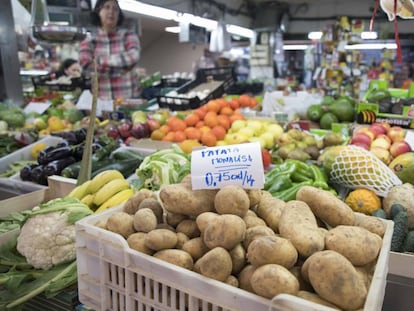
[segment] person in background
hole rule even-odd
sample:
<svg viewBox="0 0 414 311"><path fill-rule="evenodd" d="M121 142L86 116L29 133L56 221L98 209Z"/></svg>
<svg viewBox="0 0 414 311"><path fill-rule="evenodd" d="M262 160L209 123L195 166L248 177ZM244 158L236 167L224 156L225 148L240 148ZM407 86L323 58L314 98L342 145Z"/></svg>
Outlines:
<svg viewBox="0 0 414 311"><path fill-rule="evenodd" d="M138 79L135 68L140 57L140 44L138 36L131 29L121 28L124 21L124 16L118 4L117 0L98 0L92 13L92 23L97 26L97 32L90 36L80 43L79 61L86 74L92 75L94 71L94 58L97 64L98 82L98 97L104 99L134 98L138 97Z"/></svg>
<svg viewBox="0 0 414 311"><path fill-rule="evenodd" d="M58 78L62 76L77 78L81 77L82 71L80 64L77 60L70 58L63 60L60 66L56 72L55 73L55 77Z"/></svg>

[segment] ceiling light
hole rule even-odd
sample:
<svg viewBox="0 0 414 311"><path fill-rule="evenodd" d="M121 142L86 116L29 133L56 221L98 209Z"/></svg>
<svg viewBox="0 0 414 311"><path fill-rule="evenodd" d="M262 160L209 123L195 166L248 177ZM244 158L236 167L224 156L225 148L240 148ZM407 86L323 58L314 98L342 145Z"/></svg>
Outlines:
<svg viewBox="0 0 414 311"><path fill-rule="evenodd" d="M364 39L377 39L378 37L378 36L377 32L373 32L367 31L365 32L361 32L361 38Z"/></svg>
<svg viewBox="0 0 414 311"><path fill-rule="evenodd" d="M320 31L313 31L308 33L308 39L313 40L320 40L322 37L323 33Z"/></svg>
<svg viewBox="0 0 414 311"><path fill-rule="evenodd" d="M180 33L180 26L172 26L170 27L166 27L165 30L166 32L175 33Z"/></svg>
<svg viewBox="0 0 414 311"><path fill-rule="evenodd" d="M373 50L392 49L397 49L397 44L395 43L368 43L366 44L361 44L347 45L346 44L345 49L350 50L368 50L375 49Z"/></svg>
<svg viewBox="0 0 414 311"><path fill-rule="evenodd" d="M177 11L171 10L156 6L146 4L138 1L128 0L119 0L119 5L121 9L126 11L155 17L168 20L172 20L177 17Z"/></svg>
<svg viewBox="0 0 414 311"><path fill-rule="evenodd" d="M231 34L236 35L243 37L249 38L250 39L254 38L254 31L250 29L234 25L227 25L226 30L227 28L227 32Z"/></svg>
<svg viewBox="0 0 414 311"><path fill-rule="evenodd" d="M306 50L308 47L308 45L284 45L283 48L283 50Z"/></svg>

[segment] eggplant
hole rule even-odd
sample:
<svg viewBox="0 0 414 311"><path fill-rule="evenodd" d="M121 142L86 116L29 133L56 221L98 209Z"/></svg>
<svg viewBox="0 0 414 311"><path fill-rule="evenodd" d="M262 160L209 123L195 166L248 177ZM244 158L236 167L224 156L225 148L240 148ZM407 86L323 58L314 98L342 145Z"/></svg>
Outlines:
<svg viewBox="0 0 414 311"><path fill-rule="evenodd" d="M24 181L32 181L31 178L31 171L36 167L40 165L38 164L29 164L25 166L20 170L20 178Z"/></svg>
<svg viewBox="0 0 414 311"><path fill-rule="evenodd" d="M53 133L52 132L52 136L55 136L63 138L69 145L73 145L78 144L78 140L74 131L61 131L63 132Z"/></svg>
<svg viewBox="0 0 414 311"><path fill-rule="evenodd" d="M70 156L65 158L52 161L48 163L43 167L43 171L45 176L60 175L63 170L64 169L68 166L76 162L76 160L74 157Z"/></svg>
<svg viewBox="0 0 414 311"><path fill-rule="evenodd" d="M78 144L85 141L87 132L87 129L85 128L80 128L82 129L78 129L74 131L76 138L78 142Z"/></svg>
<svg viewBox="0 0 414 311"><path fill-rule="evenodd" d="M38 165L31 170L30 174L30 178L32 182L43 185L47 185L47 178L45 174L44 173L44 166L42 165Z"/></svg>
<svg viewBox="0 0 414 311"><path fill-rule="evenodd" d="M58 147L52 150L47 152L44 150L40 151L38 157L38 163L44 165L48 163L56 160L63 159L69 157L73 155L73 150L71 146L65 146L61 147Z"/></svg>

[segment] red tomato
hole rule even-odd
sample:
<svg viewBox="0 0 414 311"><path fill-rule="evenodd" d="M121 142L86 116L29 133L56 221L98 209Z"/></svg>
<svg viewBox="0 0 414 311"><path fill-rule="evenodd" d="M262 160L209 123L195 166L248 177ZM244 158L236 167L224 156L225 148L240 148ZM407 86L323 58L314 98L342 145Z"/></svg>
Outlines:
<svg viewBox="0 0 414 311"><path fill-rule="evenodd" d="M272 162L271 163L272 158L270 153L267 149L263 148L261 150L263 165L264 168L266 169Z"/></svg>

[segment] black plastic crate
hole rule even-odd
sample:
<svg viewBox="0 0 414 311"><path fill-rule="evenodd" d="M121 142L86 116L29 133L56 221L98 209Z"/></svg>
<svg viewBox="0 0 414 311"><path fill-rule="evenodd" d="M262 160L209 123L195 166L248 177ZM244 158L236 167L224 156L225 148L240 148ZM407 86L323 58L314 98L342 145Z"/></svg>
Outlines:
<svg viewBox="0 0 414 311"><path fill-rule="evenodd" d="M210 80L219 81L221 82L216 88L212 89L208 95L202 99L197 96L190 98L175 96L170 96L166 95L157 97L158 104L160 108L165 108L174 111L179 111L195 109L207 103L209 100L221 97L234 82L234 78L232 74L233 71L226 67L217 67L219 68L200 69L197 73L196 81L195 79L185 84L175 91L179 94L183 94L188 93L200 85Z"/></svg>
<svg viewBox="0 0 414 311"><path fill-rule="evenodd" d="M35 89L45 87L52 91L73 91L78 88L83 89L91 89L91 79L85 77L73 78L71 79L72 83L70 84L53 84L47 83L56 79L54 73L49 73L51 74L35 76L31 77L32 82Z"/></svg>

